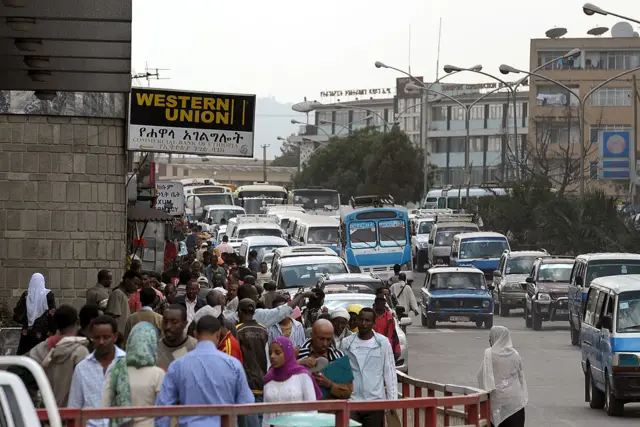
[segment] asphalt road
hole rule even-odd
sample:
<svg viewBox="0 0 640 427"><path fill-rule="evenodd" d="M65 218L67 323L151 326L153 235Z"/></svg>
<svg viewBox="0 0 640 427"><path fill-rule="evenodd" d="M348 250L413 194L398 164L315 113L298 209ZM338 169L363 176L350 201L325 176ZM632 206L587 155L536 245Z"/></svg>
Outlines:
<svg viewBox="0 0 640 427"><path fill-rule="evenodd" d="M544 322L542 332L525 328L521 310L517 310L508 318L494 317L494 324L506 326L511 331L513 343L523 359L529 394L529 403L526 409L526 426L547 427L573 426L578 427L589 427L638 425L640 418L640 404L626 404L624 418L608 417L604 411L590 409L584 398L584 378L580 363L581 357L579 348L571 346L567 322ZM425 380L462 385L477 386L477 377L484 350L488 345L488 331L469 324L438 323L436 329L430 330L420 325L420 317L416 316L407 331L409 347L409 375ZM417 298L424 279L424 274L419 274L414 279L413 288Z"/></svg>

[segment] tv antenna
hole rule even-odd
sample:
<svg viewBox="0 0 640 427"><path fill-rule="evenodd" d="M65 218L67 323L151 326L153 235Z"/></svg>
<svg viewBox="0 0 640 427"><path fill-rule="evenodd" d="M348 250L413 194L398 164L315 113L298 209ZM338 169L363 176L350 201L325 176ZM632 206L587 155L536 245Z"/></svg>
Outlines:
<svg viewBox="0 0 640 427"><path fill-rule="evenodd" d="M155 68L151 68L145 63L145 72L141 73L135 73L135 69L131 79L145 79L147 82L147 87L150 87L150 80L169 80L169 77L160 77L160 71L171 71L168 69Z"/></svg>

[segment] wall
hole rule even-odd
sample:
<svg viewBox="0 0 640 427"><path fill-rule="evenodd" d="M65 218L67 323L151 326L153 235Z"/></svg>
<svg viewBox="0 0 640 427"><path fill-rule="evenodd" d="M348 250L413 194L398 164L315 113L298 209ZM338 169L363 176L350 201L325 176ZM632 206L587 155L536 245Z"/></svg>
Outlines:
<svg viewBox="0 0 640 427"><path fill-rule="evenodd" d="M0 299L13 303L27 287L32 273L39 272L45 276L47 287L53 291L59 304L66 302L79 306L84 303L86 289L95 285L99 269L110 269L116 283L123 273L125 254L126 222L125 166L124 121L120 119L77 118L60 116L0 115Z"/></svg>

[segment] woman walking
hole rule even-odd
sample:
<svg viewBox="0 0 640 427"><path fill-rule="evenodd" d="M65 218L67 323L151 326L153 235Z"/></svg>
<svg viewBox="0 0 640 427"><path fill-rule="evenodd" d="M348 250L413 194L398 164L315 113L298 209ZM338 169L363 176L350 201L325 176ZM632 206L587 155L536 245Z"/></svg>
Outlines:
<svg viewBox="0 0 640 427"><path fill-rule="evenodd" d="M110 377L105 382L105 386L102 397L102 407L154 406L156 399L161 387L165 374L162 368L156 367L156 360L158 336L156 327L151 322L140 322L133 327L128 338L126 356L116 362L111 371ZM154 427L154 418L137 418L133 419L114 419L113 426Z"/></svg>
<svg viewBox="0 0 640 427"><path fill-rule="evenodd" d="M271 366L264 379L263 399L265 403L310 401L321 400L323 395L311 374L305 367L297 363L293 344L288 338L281 336L274 339L269 349L269 357ZM285 413L272 414L264 414L263 427L269 427L269 421L276 417L289 414Z"/></svg>
<svg viewBox="0 0 640 427"><path fill-rule="evenodd" d="M491 393L490 397L491 403L491 421L493 427L525 427L525 410L528 400L528 393L523 368L522 360L519 354L513 347L509 330L502 326L493 326L490 331L489 338L490 347L485 350L483 362L478 377L479 387Z"/></svg>
<svg viewBox="0 0 640 427"><path fill-rule="evenodd" d="M13 320L22 325L22 329L17 354L20 355L27 353L35 346L56 333L56 327L53 320L53 316L56 308L54 294L50 290L45 287L45 280L43 275L39 273L35 273L31 277L28 290L23 293L14 310Z"/></svg>

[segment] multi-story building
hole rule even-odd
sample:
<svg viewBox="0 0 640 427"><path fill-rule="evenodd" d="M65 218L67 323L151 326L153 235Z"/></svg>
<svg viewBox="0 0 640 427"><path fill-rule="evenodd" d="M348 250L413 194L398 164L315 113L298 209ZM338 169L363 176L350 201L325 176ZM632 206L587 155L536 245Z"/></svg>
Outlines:
<svg viewBox="0 0 640 427"><path fill-rule="evenodd" d="M554 59L562 56L574 49L580 49L580 56L553 62L537 72L563 84L578 96L578 98L559 85L533 76L530 81L531 124L529 128L529 143L534 152L528 160L529 167L536 166L551 177L558 186L563 178L568 181L567 190L576 190L580 180L580 132L583 132L585 161L583 174L586 188L601 188L611 194L626 194L630 175L634 172L635 150L633 105L634 101L633 82L633 73L614 80L593 92L586 100L585 97L594 87L622 72L640 67L640 38L634 37L632 31L626 32L614 31L612 37L533 39L530 46L530 71ZM580 129L580 108L584 108L584 128ZM613 137L609 142L602 140Z"/></svg>

